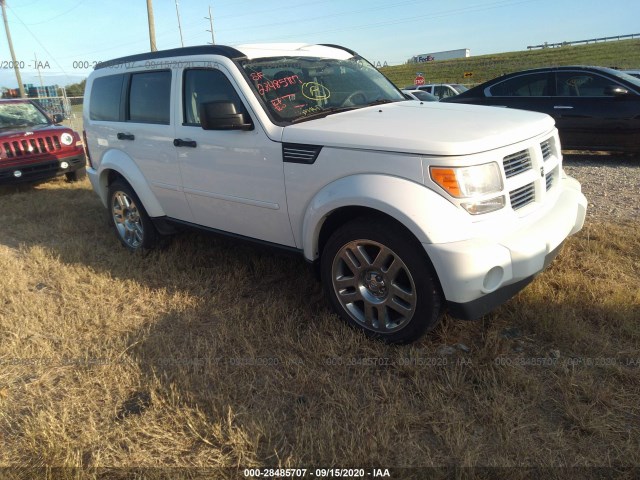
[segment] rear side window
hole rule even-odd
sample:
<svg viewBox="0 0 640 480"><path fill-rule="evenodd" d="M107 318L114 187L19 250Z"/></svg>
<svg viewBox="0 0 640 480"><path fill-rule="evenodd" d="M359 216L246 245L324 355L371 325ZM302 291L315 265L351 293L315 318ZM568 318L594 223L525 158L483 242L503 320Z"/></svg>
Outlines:
<svg viewBox="0 0 640 480"><path fill-rule="evenodd" d="M550 95L549 73L536 73L532 74L522 75L506 80L491 87L490 90L492 96L501 97L510 97L514 96L519 97L546 96Z"/></svg>
<svg viewBox="0 0 640 480"><path fill-rule="evenodd" d="M90 103L90 116L91 120L104 121L120 121L120 102L124 75L112 75L98 78L94 80L91 92Z"/></svg>
<svg viewBox="0 0 640 480"><path fill-rule="evenodd" d="M132 74L129 92L129 97L128 120L132 122L159 124L170 124L170 118L171 74L171 71L158 71Z"/></svg>

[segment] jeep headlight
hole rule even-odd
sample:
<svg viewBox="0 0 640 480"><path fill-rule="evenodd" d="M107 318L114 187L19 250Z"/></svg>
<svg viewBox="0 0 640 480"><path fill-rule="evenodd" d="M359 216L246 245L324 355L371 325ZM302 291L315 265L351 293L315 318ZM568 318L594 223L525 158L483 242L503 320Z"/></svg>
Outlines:
<svg viewBox="0 0 640 480"><path fill-rule="evenodd" d="M62 133L60 137L60 140L63 145L71 145L73 142L73 136L70 134L66 132L64 133Z"/></svg>
<svg viewBox="0 0 640 480"><path fill-rule="evenodd" d="M454 198L465 199L471 199L501 192L503 188L501 171L496 161L487 164L464 167L430 167L430 174L433 181ZM462 207L472 215L487 213L503 208L505 204L504 196L461 203Z"/></svg>

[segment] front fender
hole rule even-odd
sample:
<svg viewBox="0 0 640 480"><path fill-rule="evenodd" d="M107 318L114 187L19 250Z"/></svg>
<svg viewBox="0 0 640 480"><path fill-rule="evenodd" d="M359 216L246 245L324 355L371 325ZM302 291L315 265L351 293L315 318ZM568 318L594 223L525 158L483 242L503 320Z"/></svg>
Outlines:
<svg viewBox="0 0 640 480"><path fill-rule="evenodd" d="M157 217L164 216L165 213L155 195L150 188L147 181L135 162L127 155L121 151L113 149L104 153L102 160L98 169L98 174L100 189L99 194L104 204L107 205L108 186L109 170L117 171L131 186L137 194L145 209L150 217Z"/></svg>
<svg viewBox="0 0 640 480"><path fill-rule="evenodd" d="M421 184L405 179L385 175L367 174L358 174L336 180L322 188L311 200L304 216L302 238L305 258L313 260L319 257L319 235L325 219L333 212L340 208L357 206L370 208L391 216L408 228L421 243L444 243L467 238L470 232L468 215L464 215L460 209L435 192Z"/></svg>

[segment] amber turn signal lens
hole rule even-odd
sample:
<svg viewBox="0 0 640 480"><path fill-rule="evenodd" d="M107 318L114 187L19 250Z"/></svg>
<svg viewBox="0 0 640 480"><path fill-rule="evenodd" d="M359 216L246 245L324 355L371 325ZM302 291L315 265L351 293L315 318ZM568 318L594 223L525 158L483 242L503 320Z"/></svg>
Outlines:
<svg viewBox="0 0 640 480"><path fill-rule="evenodd" d="M449 168L431 167L431 176L434 181L441 187L451 195L455 197L460 197L461 193L454 169Z"/></svg>

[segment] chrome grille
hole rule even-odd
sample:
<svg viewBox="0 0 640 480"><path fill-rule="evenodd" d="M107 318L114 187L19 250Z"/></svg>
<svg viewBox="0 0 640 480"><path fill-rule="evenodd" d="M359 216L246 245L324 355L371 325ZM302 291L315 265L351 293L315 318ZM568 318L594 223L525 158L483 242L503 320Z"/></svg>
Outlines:
<svg viewBox="0 0 640 480"><path fill-rule="evenodd" d="M535 185L532 183L521 187L514 190L509 193L512 208L515 210L522 208L531 203L535 200Z"/></svg>
<svg viewBox="0 0 640 480"><path fill-rule="evenodd" d="M58 136L48 136L46 137L34 138L4 142L2 144L5 158L27 157L57 151L61 149L61 145Z"/></svg>
<svg viewBox="0 0 640 480"><path fill-rule="evenodd" d="M506 177L508 178L512 177L529 170L532 168L531 158L527 149L522 151L509 155L503 158L503 164L505 172Z"/></svg>
<svg viewBox="0 0 640 480"><path fill-rule="evenodd" d="M552 140L551 138L546 140L540 144L542 152L543 160L545 161L549 159L552 156L553 152L552 144Z"/></svg>

